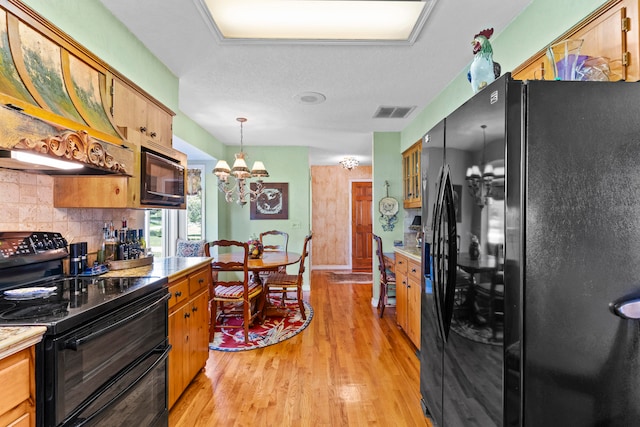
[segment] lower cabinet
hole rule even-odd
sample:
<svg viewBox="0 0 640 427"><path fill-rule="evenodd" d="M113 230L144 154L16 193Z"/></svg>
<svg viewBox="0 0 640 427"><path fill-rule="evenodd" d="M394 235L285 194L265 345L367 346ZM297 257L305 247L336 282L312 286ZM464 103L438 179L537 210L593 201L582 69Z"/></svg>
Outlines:
<svg viewBox="0 0 640 427"><path fill-rule="evenodd" d="M0 425L5 426L18 426L22 427L35 426L35 410L34 347L32 346L0 360L0 382L3 386L0 389Z"/></svg>
<svg viewBox="0 0 640 427"><path fill-rule="evenodd" d="M208 291L211 278L211 267L207 266L183 277L177 278L169 283L169 291L171 295L169 302L169 342L172 348L169 354L168 365L168 404L171 408L199 371L203 369L207 361L209 349L208 336Z"/></svg>
<svg viewBox="0 0 640 427"><path fill-rule="evenodd" d="M420 349L420 327L421 305L421 293L420 262L412 259L398 252L395 255L396 260L395 265L396 287L396 309L397 323L405 332L416 348Z"/></svg>

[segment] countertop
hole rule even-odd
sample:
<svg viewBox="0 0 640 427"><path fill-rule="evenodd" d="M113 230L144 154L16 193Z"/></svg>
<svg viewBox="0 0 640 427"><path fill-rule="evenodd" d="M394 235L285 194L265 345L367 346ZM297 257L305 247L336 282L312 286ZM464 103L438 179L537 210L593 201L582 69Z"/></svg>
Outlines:
<svg viewBox="0 0 640 427"><path fill-rule="evenodd" d="M4 326L0 328L0 359L4 358L27 348L40 342L46 330L45 326Z"/></svg>
<svg viewBox="0 0 640 427"><path fill-rule="evenodd" d="M394 247L394 252L397 252L410 258L419 262L421 261L421 248L416 246L403 246L401 247Z"/></svg>
<svg viewBox="0 0 640 427"><path fill-rule="evenodd" d="M205 266L213 259L209 257L166 257L164 258L154 258L153 264L145 266L119 270L113 270L103 274L101 277L167 277L170 282L178 277L188 274Z"/></svg>

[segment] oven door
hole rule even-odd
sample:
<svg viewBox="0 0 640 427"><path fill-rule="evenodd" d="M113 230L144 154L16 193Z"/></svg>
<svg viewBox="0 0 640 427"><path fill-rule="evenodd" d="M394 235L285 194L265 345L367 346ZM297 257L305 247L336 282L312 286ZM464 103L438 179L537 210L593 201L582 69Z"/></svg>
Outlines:
<svg viewBox="0 0 640 427"><path fill-rule="evenodd" d="M169 296L166 287L97 319L75 330L70 331L58 337L45 338L44 389L45 400L44 413L44 426L91 424L93 419L100 419L118 407L124 399L128 410L117 411L123 416L128 416L127 411L136 412L130 416L147 421L118 423L112 425L153 425L149 421L156 418L158 409L166 413L166 354L168 350L167 337L167 301ZM130 396L140 392L141 387L144 391L144 402Z"/></svg>

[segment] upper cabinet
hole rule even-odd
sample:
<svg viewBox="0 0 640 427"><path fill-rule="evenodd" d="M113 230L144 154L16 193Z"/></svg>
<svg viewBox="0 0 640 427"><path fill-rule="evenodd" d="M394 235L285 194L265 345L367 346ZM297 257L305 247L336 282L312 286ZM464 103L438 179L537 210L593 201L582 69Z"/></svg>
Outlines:
<svg viewBox="0 0 640 427"><path fill-rule="evenodd" d="M638 63L640 56L640 46L638 0L616 0L608 2L585 19L552 42L554 44L569 39L583 39L580 55L585 55L593 58L602 57L609 60L613 80L620 80L635 81L640 80L640 67ZM518 67L512 73L513 78L520 80L537 79L552 80L554 76L553 69L546 55L546 50L542 50Z"/></svg>
<svg viewBox="0 0 640 427"><path fill-rule="evenodd" d="M137 145L151 143L171 149L172 141L172 119L174 114L165 107L115 77L112 81L112 100L111 113L115 124L125 136L127 140Z"/></svg>
<svg viewBox="0 0 640 427"><path fill-rule="evenodd" d="M402 153L403 163L403 204L404 208L421 208L421 184L420 173L421 169L420 165L421 151L421 140L420 140Z"/></svg>

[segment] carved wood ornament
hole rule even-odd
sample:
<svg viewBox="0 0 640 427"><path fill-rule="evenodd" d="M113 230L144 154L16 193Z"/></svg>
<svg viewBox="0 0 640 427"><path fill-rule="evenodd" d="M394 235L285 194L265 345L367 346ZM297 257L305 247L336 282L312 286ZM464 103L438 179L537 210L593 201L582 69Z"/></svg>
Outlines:
<svg viewBox="0 0 640 427"><path fill-rule="evenodd" d="M103 145L99 142L90 137L86 131L81 130L77 132L71 131L64 131L60 136L50 136L40 140L34 140L27 138L21 138L14 148L28 150L38 154L54 156L64 160L73 160L104 169L108 169L115 172L127 173L126 166L118 161L104 149Z"/></svg>

